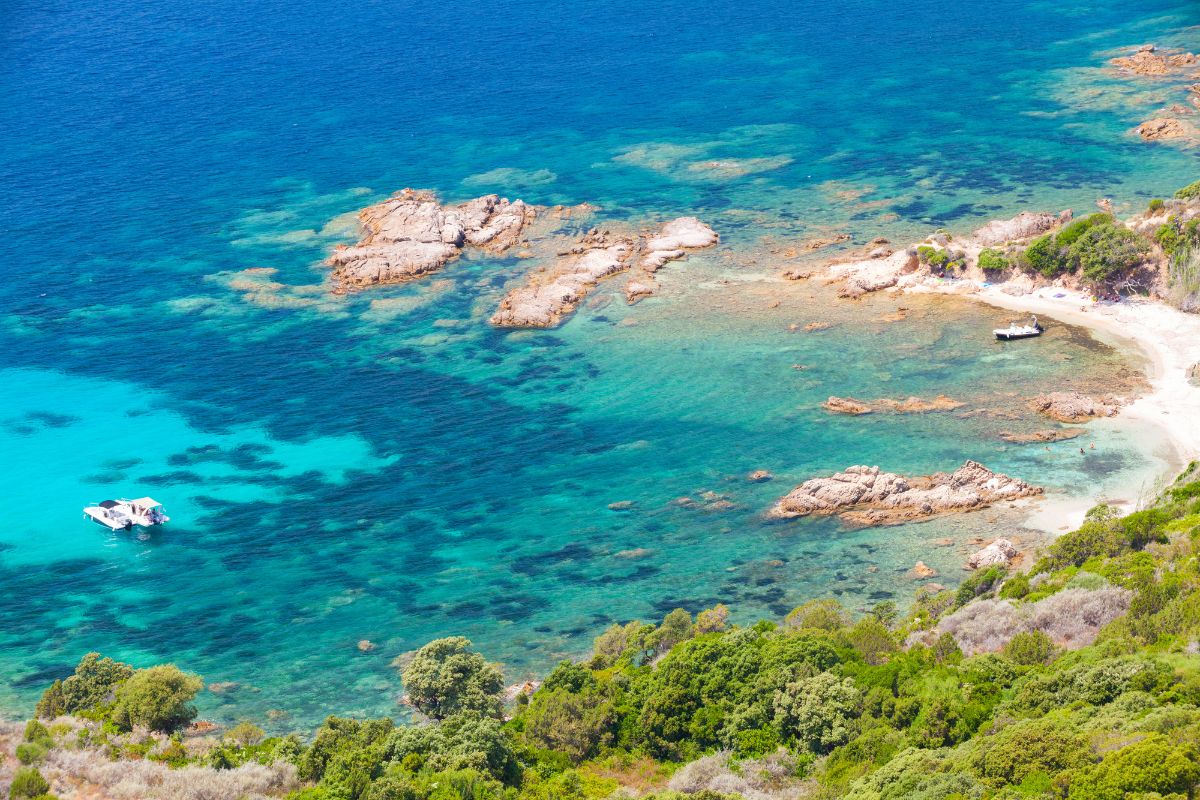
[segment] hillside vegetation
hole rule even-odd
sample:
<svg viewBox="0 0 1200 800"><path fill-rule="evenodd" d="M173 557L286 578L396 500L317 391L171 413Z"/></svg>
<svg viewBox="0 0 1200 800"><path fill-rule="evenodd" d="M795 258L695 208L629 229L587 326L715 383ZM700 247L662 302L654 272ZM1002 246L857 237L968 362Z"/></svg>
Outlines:
<svg viewBox="0 0 1200 800"><path fill-rule="evenodd" d="M855 621L833 600L806 603L780 621L732 627L721 605L695 616L677 609L657 625L633 622L604 630L587 662L559 664L533 692L505 705L501 673L459 637L426 644L403 668L404 685L419 722L330 718L310 737L269 738L248 722L217 735L186 734L200 680L169 665L137 670L91 653L70 676L48 688L34 721L12 734L21 766L9 780L11 798L51 797L50 792L120 798L293 798L297 800L574 800L617 797L693 800L816 798L935 800L943 798L1069 798L1073 800L1192 798L1200 779L1200 563L1200 469L1194 464L1150 507L1122 517L1103 505L1091 511L1082 527L1055 540L1027 572L1010 574L998 566L976 573L956 590L920 596L905 619L887 602Z"/></svg>

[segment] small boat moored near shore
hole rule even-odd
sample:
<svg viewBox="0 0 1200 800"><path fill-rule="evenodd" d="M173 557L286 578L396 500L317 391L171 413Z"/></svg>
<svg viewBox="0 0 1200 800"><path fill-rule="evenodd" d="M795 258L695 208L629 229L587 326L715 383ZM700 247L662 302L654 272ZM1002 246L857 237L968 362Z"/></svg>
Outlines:
<svg viewBox="0 0 1200 800"><path fill-rule="evenodd" d="M131 529L135 525L146 527L164 524L170 519L164 512L161 504L149 497L134 500L120 499L103 501L97 504L83 508L84 515L97 523L105 526L114 531Z"/></svg>
<svg viewBox="0 0 1200 800"><path fill-rule="evenodd" d="M994 329L993 332L997 340L1006 341L1035 337L1039 336L1044 332L1044 328L1040 324L1036 316L1033 316L1030 323L1026 325L1020 325L1016 323L1011 323L1008 328L998 329Z"/></svg>

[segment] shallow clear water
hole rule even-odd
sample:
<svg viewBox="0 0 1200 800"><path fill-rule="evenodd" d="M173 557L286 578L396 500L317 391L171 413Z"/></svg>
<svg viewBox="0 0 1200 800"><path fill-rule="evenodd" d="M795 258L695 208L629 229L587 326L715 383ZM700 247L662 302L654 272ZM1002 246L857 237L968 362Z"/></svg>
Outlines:
<svg viewBox="0 0 1200 800"><path fill-rule="evenodd" d="M1058 495L1112 493L1159 466L1152 441L1118 425L1097 425L1085 456L1075 441L1046 447L1004 445L1000 430L1033 428L1023 398L1049 386L1106 384L1124 374L1124 357L1062 326L1021 352L984 338L1005 315L951 300L905 299L906 320L881 322L899 303L882 298L844 304L817 285L778 283L779 247L828 229L898 238L939 226L960 230L1028 206L1086 209L1101 195L1134 205L1194 178L1195 154L1125 137L1164 88L1120 83L1097 68L1111 48L1144 42L1192 44L1200 14L1191 3L1150 3L1132 20L1122 3L890 3L862 0L830 8L789 4L591 4L549 15L537 4L368 6L295 5L57 4L13 8L0 30L0 223L10 244L0 265L0 500L11 513L0 534L0 708L26 712L39 690L91 648L141 664L171 660L238 689L203 696L204 713L222 720L288 710L287 726L307 724L329 712L394 713L399 687L388 661L438 635L468 634L515 679L582 650L607 621L726 602L745 620L833 592L854 608L913 592L903 574L919 557L954 584L971 538L999 532L1035 539L1010 509L881 530L847 531L829 519L767 524L761 512L797 481L860 461L911 473L952 468L968 457L1044 484ZM493 190L539 203L598 203L603 218L635 221L694 212L722 231L723 247L663 271L663 295L630 308L608 286L557 332L491 331L484 320L527 262L467 257L424 282L341 299L324 292L319 260L346 232L336 218L402 186L433 187L456 199ZM141 539L81 522L78 508L107 495L146 493L166 502L172 524ZM818 405L831 394L876 398L940 393L993 413L831 418ZM744 476L763 467L777 478L753 485ZM833 326L816 334L789 330L818 320Z"/></svg>

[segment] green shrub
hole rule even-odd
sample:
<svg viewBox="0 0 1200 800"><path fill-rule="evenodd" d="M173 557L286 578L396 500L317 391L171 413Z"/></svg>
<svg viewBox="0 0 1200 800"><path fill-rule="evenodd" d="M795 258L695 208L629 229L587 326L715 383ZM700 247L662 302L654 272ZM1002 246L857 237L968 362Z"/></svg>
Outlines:
<svg viewBox="0 0 1200 800"><path fill-rule="evenodd" d="M1045 234L1031 242L1026 248L1022 255L1023 260L1030 270L1035 271L1047 277L1054 277L1069 270L1069 264L1056 242L1053 234Z"/></svg>
<svg viewBox="0 0 1200 800"><path fill-rule="evenodd" d="M1091 229L1098 226L1109 225L1113 224L1113 218L1109 215L1102 213L1097 213L1071 222L1055 235L1055 244L1061 249L1069 248Z"/></svg>
<svg viewBox="0 0 1200 800"><path fill-rule="evenodd" d="M50 790L49 784L36 768L25 766L17 769L13 774L8 796L13 800L25 800L39 797L48 794Z"/></svg>
<svg viewBox="0 0 1200 800"><path fill-rule="evenodd" d="M1145 739L1108 754L1099 764L1079 772L1071 783L1069 798L1073 800L1119 800L1145 793L1188 796L1200 779L1200 754L1193 743L1173 743L1162 735L1154 734Z"/></svg>
<svg viewBox="0 0 1200 800"><path fill-rule="evenodd" d="M1108 222L1091 227L1069 246L1068 259L1081 269L1085 279L1093 283L1106 283L1139 265L1149 253L1149 247L1145 239L1135 232L1123 226Z"/></svg>
<svg viewBox="0 0 1200 800"><path fill-rule="evenodd" d="M1090 753L1088 739L1074 732L1071 725L1051 720L1034 720L1014 723L1005 727L993 735L981 737L976 744L970 762L974 772L994 785L1020 784L1033 774L1042 773L1053 775L1088 764Z"/></svg>
<svg viewBox="0 0 1200 800"><path fill-rule="evenodd" d="M190 703L204 686L199 676L184 673L173 665L158 665L150 668L137 671L116 689L113 719L127 729L137 725L144 725L152 730L168 732L188 724L196 717L197 711Z"/></svg>
<svg viewBox="0 0 1200 800"><path fill-rule="evenodd" d="M809 601L794 609L785 618L784 623L788 628L830 631L839 630L848 624L846 613L838 601L833 599L821 599Z"/></svg>
<svg viewBox="0 0 1200 800"><path fill-rule="evenodd" d="M1056 649L1050 637L1041 630L1017 633L1003 648L1003 655L1017 665L1030 666L1049 663L1055 657Z"/></svg>
<svg viewBox="0 0 1200 800"><path fill-rule="evenodd" d="M45 759L50 749L44 744L40 742L22 742L16 747L15 754L19 762L26 765L32 765L41 763Z"/></svg>
<svg viewBox="0 0 1200 800"><path fill-rule="evenodd" d="M852 738L863 701L862 694L850 678L840 679L831 672L823 673L791 683L776 693L774 704L775 718L782 732L795 740L798 746L816 752L826 752Z"/></svg>
<svg viewBox="0 0 1200 800"><path fill-rule="evenodd" d="M1175 198L1186 200L1200 198L1200 179L1180 189L1175 192Z"/></svg>
<svg viewBox="0 0 1200 800"><path fill-rule="evenodd" d="M1005 271L1011 266L1007 257L997 250L990 248L986 248L979 253L978 260L978 266L986 273L997 273Z"/></svg>
<svg viewBox="0 0 1200 800"><path fill-rule="evenodd" d="M471 642L463 637L449 637L432 641L421 648L403 672L402 679L411 703L423 713L435 719L443 719L455 714L471 711L494 717L500 716L503 681L500 671L471 649Z"/></svg>
<svg viewBox="0 0 1200 800"><path fill-rule="evenodd" d="M1150 200L1148 207L1148 211L1152 214L1162 209L1165 205L1164 200L1157 198Z"/></svg>
<svg viewBox="0 0 1200 800"><path fill-rule="evenodd" d="M611 740L615 721L615 713L611 702L597 689L573 693L567 689L541 689L532 697L527 710L522 716L526 740L536 747L563 751L577 763L595 752L597 748Z"/></svg>
<svg viewBox="0 0 1200 800"><path fill-rule="evenodd" d="M93 652L85 655L76 667L73 675L47 689L38 707L38 716L42 718L52 718L64 713L71 714L95 709L112 701L116 688L133 675L134 671L131 666L102 656L98 653Z"/></svg>

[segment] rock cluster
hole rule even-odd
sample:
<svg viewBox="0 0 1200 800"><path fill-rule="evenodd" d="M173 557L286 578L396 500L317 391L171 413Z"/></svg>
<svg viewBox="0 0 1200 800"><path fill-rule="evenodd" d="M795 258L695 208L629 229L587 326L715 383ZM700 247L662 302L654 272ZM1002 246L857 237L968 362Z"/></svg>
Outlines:
<svg viewBox="0 0 1200 800"><path fill-rule="evenodd" d="M1136 52L1129 56L1113 58L1108 62L1114 66L1141 76L1158 76L1167 75L1180 70L1200 64L1200 60L1195 54L1187 52L1159 53L1155 45L1142 45Z"/></svg>
<svg viewBox="0 0 1200 800"><path fill-rule="evenodd" d="M984 548L968 558L966 566L970 569L976 569L999 565L1007 566L1015 559L1018 553L1017 549L1012 542L1003 538L995 540Z"/></svg>
<svg viewBox="0 0 1200 800"><path fill-rule="evenodd" d="M1178 119L1172 118L1160 117L1143 122L1133 130L1146 141L1155 141L1172 139L1187 138L1195 135L1195 129L1190 125Z"/></svg>
<svg viewBox="0 0 1200 800"><path fill-rule="evenodd" d="M839 262L830 265L828 273L831 279L844 281L838 296L846 298L858 298L864 294L895 286L901 276L915 271L919 264L917 255L915 251L904 250L862 260Z"/></svg>
<svg viewBox="0 0 1200 800"><path fill-rule="evenodd" d="M338 247L326 262L333 267L333 279L339 288L357 288L371 285L402 282L436 271L469 246L501 253L518 242L525 227L537 214L536 209L519 200L510 202L495 195L486 195L458 205L442 205L435 193L422 190L404 189L383 202L363 209L358 216L363 236L356 245Z"/></svg>
<svg viewBox="0 0 1200 800"><path fill-rule="evenodd" d="M1008 500L1040 494L1042 490L1023 481L990 470L975 461L968 461L952 473L908 478L882 471L876 466L854 466L827 478L816 478L805 482L782 498L768 512L769 517L783 519L812 515L838 515L846 522L864 525L884 525L924 519L940 514L978 509L1000 500Z"/></svg>
<svg viewBox="0 0 1200 800"><path fill-rule="evenodd" d="M666 263L683 257L690 251L709 247L720 241L716 232L696 218L686 216L667 223L652 235L625 236L594 229L583 236L569 252L565 253L550 267L530 274L525 283L508 293L491 319L492 324L501 327L528 327L547 328L557 326L602 279L637 266L639 273L626 288L627 298L631 301L655 292L653 273Z"/></svg>
<svg viewBox="0 0 1200 800"><path fill-rule="evenodd" d="M1034 398L1030 403L1033 410L1058 421L1068 423L1084 422L1092 418L1116 416L1122 403L1121 399L1110 396L1099 399L1088 397L1075 392L1051 392Z"/></svg>

